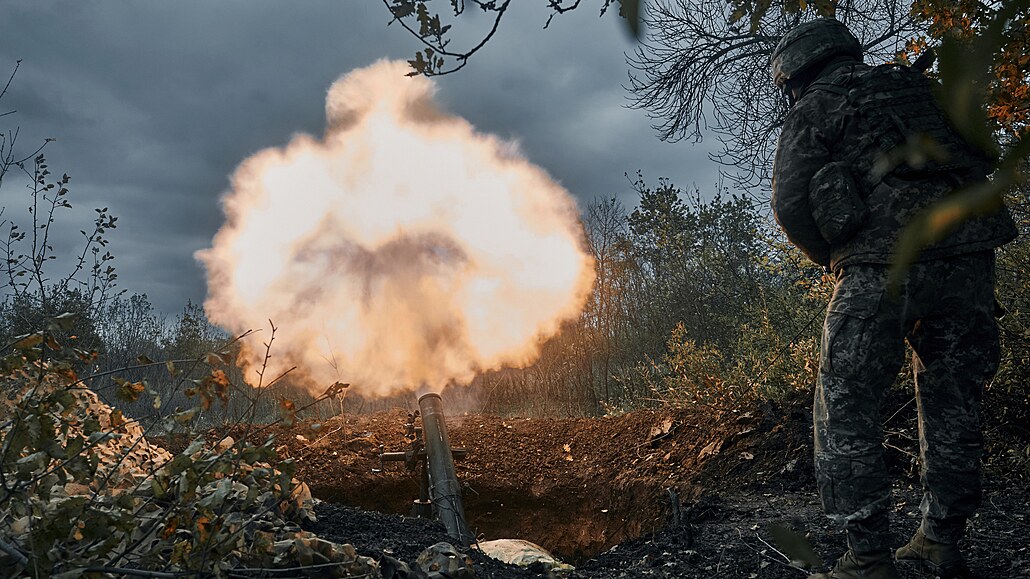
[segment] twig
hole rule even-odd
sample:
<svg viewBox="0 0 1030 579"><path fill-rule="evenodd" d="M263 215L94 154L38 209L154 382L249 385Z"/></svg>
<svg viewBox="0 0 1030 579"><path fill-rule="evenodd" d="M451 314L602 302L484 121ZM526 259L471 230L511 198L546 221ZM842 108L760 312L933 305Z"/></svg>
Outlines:
<svg viewBox="0 0 1030 579"><path fill-rule="evenodd" d="M301 458L305 456L313 450L314 445L335 433L341 431L345 427L340 427L336 429L329 432L315 440L310 442L309 444L305 445L304 452L296 458Z"/></svg>
<svg viewBox="0 0 1030 579"><path fill-rule="evenodd" d="M111 385L94 387L92 386L86 386L86 382L99 378L120 373L159 366L165 366L168 362L177 363L199 363L201 359L177 359L121 367L105 371L98 372L79 379L68 386L71 389L81 385L85 389L96 391L101 391L111 387Z"/></svg>
<svg viewBox="0 0 1030 579"><path fill-rule="evenodd" d="M202 575L197 572L164 572L125 568L101 566L89 566L80 570L85 573L107 573L119 575L123 575L158 578L165 578L169 579L181 577L199 577Z"/></svg>
<svg viewBox="0 0 1030 579"><path fill-rule="evenodd" d="M912 458L917 458L916 454L886 442L884 441L883 446L897 451L903 454Z"/></svg>
<svg viewBox="0 0 1030 579"><path fill-rule="evenodd" d="M781 556L788 563L790 563L791 559L772 545L766 541L756 532L755 537L769 549Z"/></svg>
<svg viewBox="0 0 1030 579"><path fill-rule="evenodd" d="M0 91L0 98L3 98L9 88L19 68L22 61L18 59L13 70L10 75L2 91Z"/></svg>
<svg viewBox="0 0 1030 579"><path fill-rule="evenodd" d="M227 572L227 577L252 577L252 574L269 575L274 575L284 573L294 573L292 572L338 567L352 564L354 561L329 563L283 568L241 568L232 570ZM372 572L364 574L348 576L352 579L361 579L374 576Z"/></svg>
<svg viewBox="0 0 1030 579"><path fill-rule="evenodd" d="M397 22L409 33L425 46L433 50L436 56L452 58L460 64L448 69L439 69L434 72L430 69L421 72L427 76L441 76L453 73L465 67L470 57L482 48L495 34L511 0L506 0L498 7L495 2L484 3L476 2L485 11L495 12L494 21L491 28L479 42L466 51L462 52L452 52L446 48L450 41L442 39L442 34L436 35L436 44L426 39L428 35L424 36L409 25L402 17L394 16L390 23ZM390 10L389 0L383 0L383 4ZM430 68L432 63L430 59Z"/></svg>
<svg viewBox="0 0 1030 579"><path fill-rule="evenodd" d="M1023 526L1030 526L1026 521L1015 519L1007 514L1004 509L1003 509L996 504L992 496L989 500L990 504L995 507L1000 515L1011 522L1019 524Z"/></svg>
<svg viewBox="0 0 1030 579"><path fill-rule="evenodd" d="M738 531L742 544L760 557L772 562L808 575L809 571L793 565L789 563L789 557L786 563L768 555L765 553L757 549L744 540L742 532L738 529ZM784 554L770 545L759 536L756 533L756 537L765 545L781 556L787 558Z"/></svg>
<svg viewBox="0 0 1030 579"><path fill-rule="evenodd" d="M883 425L887 425L899 414L908 407L911 403L915 401L915 397L913 396L909 400L890 416L887 420L883 422Z"/></svg>

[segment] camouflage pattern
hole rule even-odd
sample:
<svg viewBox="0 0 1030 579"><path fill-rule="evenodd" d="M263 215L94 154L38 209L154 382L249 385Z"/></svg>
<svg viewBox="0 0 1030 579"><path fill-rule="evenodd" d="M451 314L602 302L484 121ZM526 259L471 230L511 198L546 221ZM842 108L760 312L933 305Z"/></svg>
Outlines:
<svg viewBox="0 0 1030 579"><path fill-rule="evenodd" d="M834 56L849 55L856 59L861 59L861 44L844 24L832 18L821 18L799 25L781 37L770 58L772 76L775 85L781 86L807 69Z"/></svg>
<svg viewBox="0 0 1030 579"><path fill-rule="evenodd" d="M922 530L930 540L955 544L980 501L980 461L982 450L979 411L982 387L997 369L999 353L997 324L994 319L994 249L1015 238L1017 230L1007 209L967 219L935 244L922 251L898 296L886 295L887 272L899 234L914 217L961 186L985 179L991 165L986 156L971 160L955 154L963 163L928 167L884 167L884 138L900 136L904 142L914 133L944 136L944 147L955 151L966 144L946 141L955 133L940 114L922 114L936 107L929 83L912 76L912 71L868 66L846 54L821 61L806 86L792 86L799 94L782 127L773 168L772 210L785 235L814 261L835 271L837 282L824 325L820 368L814 404L816 478L826 513L846 528L851 549L857 553L882 552L892 546L888 527L890 487L884 463L880 403L904 362L906 339L913 350L924 492ZM854 205L846 191L828 191L835 183L851 185L841 170L849 171L868 215L854 223L829 213ZM838 166L813 183L813 177L832 163ZM904 81L898 87L889 79L895 74Z"/></svg>
<svg viewBox="0 0 1030 579"><path fill-rule="evenodd" d="M994 156L965 140L938 105L933 93L938 86L919 70L898 64L885 64L873 67L849 67L808 87L808 91L827 91L844 95L856 112L857 120L865 129L858 142L842 151L846 160L868 190L874 187L889 173L908 180L924 179L932 174L949 173L962 180L979 180L990 171ZM935 142L935 155L899 155L894 151L907 145L915 135Z"/></svg>
<svg viewBox="0 0 1030 579"><path fill-rule="evenodd" d="M826 165L812 177L809 187L809 198L820 201L812 205L813 216L820 234L830 245L847 243L869 218L869 211L862 198L861 192L852 175L849 164L842 162L833 162Z"/></svg>
<svg viewBox="0 0 1030 579"><path fill-rule="evenodd" d="M836 287L823 328L820 368L813 413L816 475L825 513L845 526L852 550L861 553L891 548L888 521L890 486L884 463L880 403L904 362L906 338L913 350L924 497L921 506L924 518L922 528L928 537L942 543L956 543L981 499L980 462L983 447L978 414L983 386L997 369L999 358L998 329L994 316L994 255L992 250L914 264L898 296L886 294L887 265L855 264L838 269Z"/></svg>
<svg viewBox="0 0 1030 579"><path fill-rule="evenodd" d="M790 240L815 262L833 269L856 263L889 264L900 232L918 213L941 200L959 185L985 178L987 165L972 173L937 173L922 175L892 173L872 179L865 174L854 174L855 180L868 186L862 193L870 216L851 238L831 245L821 234L814 218L809 186L813 176L828 163L846 161L853 169L876 166L876 159L854 160L854 150L872 153L867 142L878 130L859 115L843 89L852 77L870 69L867 65L852 61L828 66L792 108L782 129L774 161L772 203L774 216ZM994 213L970 218L958 226L943 239L921 253L919 260L932 260L994 248L1014 239L1017 230L1008 211L1004 208ZM926 107L934 106L931 96L927 95ZM935 127L926 127L931 134Z"/></svg>

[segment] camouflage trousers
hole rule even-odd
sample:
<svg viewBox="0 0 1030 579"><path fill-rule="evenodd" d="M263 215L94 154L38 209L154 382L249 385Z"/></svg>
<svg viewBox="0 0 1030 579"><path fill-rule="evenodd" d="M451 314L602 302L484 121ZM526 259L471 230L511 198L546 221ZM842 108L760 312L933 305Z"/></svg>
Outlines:
<svg viewBox="0 0 1030 579"><path fill-rule="evenodd" d="M991 251L914 264L897 296L886 292L887 265L850 265L837 270L837 280L823 329L820 368L813 409L816 478L826 514L844 525L851 548L860 553L891 548L887 514L890 504L890 486L884 463L881 406L885 394L904 363L906 339L913 351L921 465L923 530L931 540L956 543L981 500L980 463L983 444L978 412L984 383L996 372L999 361L998 327L994 315L994 255Z"/></svg>

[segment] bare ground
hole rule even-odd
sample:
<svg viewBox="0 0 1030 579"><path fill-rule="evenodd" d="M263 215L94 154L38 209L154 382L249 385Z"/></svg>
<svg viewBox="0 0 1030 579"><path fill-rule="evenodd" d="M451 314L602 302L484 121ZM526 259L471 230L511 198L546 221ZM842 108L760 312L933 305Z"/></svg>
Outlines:
<svg viewBox="0 0 1030 579"><path fill-rule="evenodd" d="M448 417L452 445L468 448L470 456L456 465L469 525L481 539L524 538L540 544L577 567L572 577L801 578L808 573L788 565L767 531L771 524L785 526L805 535L828 564L845 549L844 538L821 513L812 478L810 417L804 400L782 407L765 403L749 412L638 411L611 418L525 419L478 415ZM442 527L433 522L405 517L418 493L415 475L397 463L379 464L379 450L403 450L404 409L371 415L338 417L314 425L311 421L275 431L282 455L298 461L298 477L308 483L314 496L324 500L313 530L329 539L353 544L360 553L375 557L386 555L411 563L422 549L447 537ZM989 466L985 480L988 495L963 544L973 568L987 578L1030 577L1030 488L1024 474L1003 459L1024 440L989 438ZM918 524L920 493L914 471L911 415L891 417L888 458L895 481L893 519L896 544L902 545ZM478 577L508 578L541 576L542 570L524 570L491 561L472 550ZM928 577L917 570L902 569L902 578Z"/></svg>

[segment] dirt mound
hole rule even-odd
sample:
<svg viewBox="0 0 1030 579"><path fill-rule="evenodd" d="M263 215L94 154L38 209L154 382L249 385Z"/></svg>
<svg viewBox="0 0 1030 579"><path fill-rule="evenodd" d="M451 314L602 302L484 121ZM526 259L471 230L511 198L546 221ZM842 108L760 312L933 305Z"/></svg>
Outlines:
<svg viewBox="0 0 1030 579"><path fill-rule="evenodd" d="M589 419L527 419L474 415L448 417L451 445L468 449L468 457L456 464L469 526L483 539L522 538L538 543L578 566L573 578L672 577L789 578L803 575L785 561L767 531L771 524L785 525L806 536L829 564L845 549L844 538L823 515L814 490L811 459L811 419L806 399L782 405L763 404L747 412L638 411L616 417ZM275 434L281 456L297 460L298 475L325 504L318 507L319 521L310 529L329 539L354 544L360 553L376 557L389 556L411 563L424 548L448 537L439 523L406 517L418 492L417 478L400 463L380 464L379 451L404 451L403 425L409 416L403 408L373 415L341 417L266 430L259 437ZM988 500L974 521L963 547L984 577L1030 577L1030 550L1022 539L1028 531L1026 481L988 469ZM903 449L888 457L895 482L892 520L896 542L901 545L918 525L919 488ZM522 570L493 561L474 551L469 552L481 577L508 579L541 576L542 570ZM912 419L897 416L891 428L904 433ZM922 577L916 570L901 570L903 579ZM988 438L988 446L1009 443ZM911 442L895 436L891 439L903 445Z"/></svg>
<svg viewBox="0 0 1030 579"><path fill-rule="evenodd" d="M611 418L525 419L477 415L447 417L452 446L468 448L468 457L456 463L457 477L462 484L464 505L470 528L482 538L523 538L544 546L568 560L581 561L624 541L661 529L674 505L672 496L685 505L733 480L733 488L775 480L789 488L810 479L807 444L810 435L800 421L790 419L791 411L771 406L748 413L638 411ZM314 496L330 502L386 513L407 514L418 495L417 476L398 463L380 464L379 450L405 450L402 426L408 416L403 408L374 415L337 417L327 421L274 428L282 458L294 458L298 465L297 477L307 482Z"/></svg>

